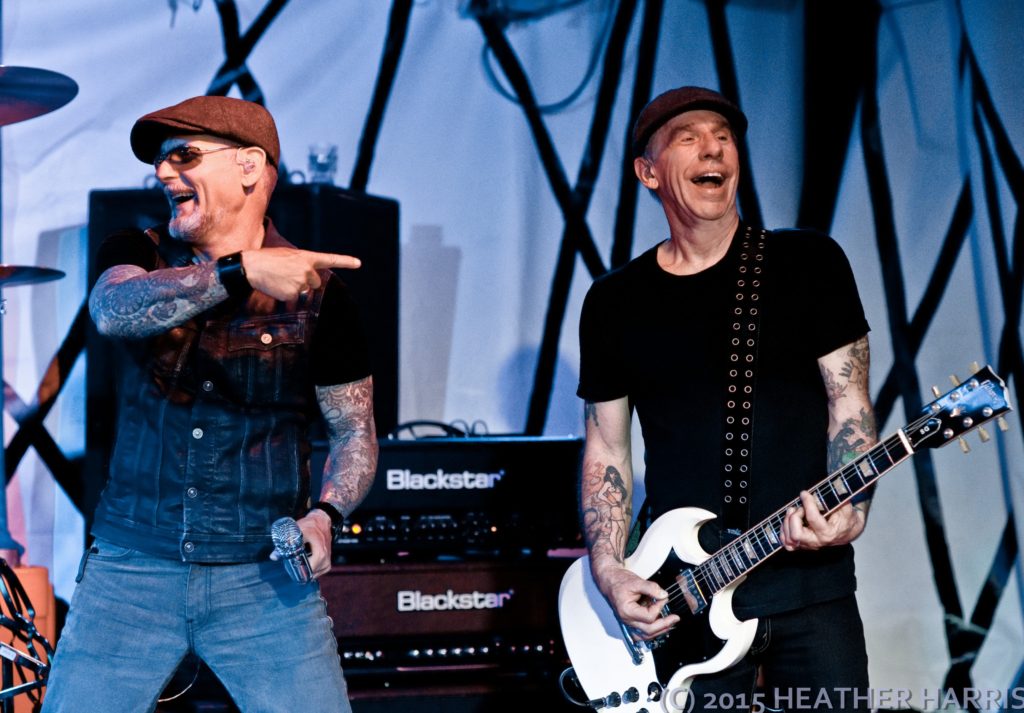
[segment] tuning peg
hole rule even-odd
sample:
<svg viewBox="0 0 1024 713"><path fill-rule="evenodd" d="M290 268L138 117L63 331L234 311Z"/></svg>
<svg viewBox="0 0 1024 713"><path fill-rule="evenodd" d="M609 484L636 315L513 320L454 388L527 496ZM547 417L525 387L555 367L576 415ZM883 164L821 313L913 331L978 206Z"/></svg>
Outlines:
<svg viewBox="0 0 1024 713"><path fill-rule="evenodd" d="M979 425L978 429L979 437L982 442L987 442L990 440L990 436L985 428Z"/></svg>
<svg viewBox="0 0 1024 713"><path fill-rule="evenodd" d="M932 392L935 397L937 397L941 396L941 393L939 389L935 384L931 388Z"/></svg>
<svg viewBox="0 0 1024 713"><path fill-rule="evenodd" d="M975 373L979 371L981 367L977 361L972 361L970 365L970 367L971 373Z"/></svg>
<svg viewBox="0 0 1024 713"><path fill-rule="evenodd" d="M962 435L958 439L962 452L966 454L970 452L970 447L966 440Z"/></svg>
<svg viewBox="0 0 1024 713"><path fill-rule="evenodd" d="M950 377L949 377L954 386L958 386L962 383L961 382L958 377L954 374L951 374Z"/></svg>
<svg viewBox="0 0 1024 713"><path fill-rule="evenodd" d="M1003 416L999 416L997 419L997 424L1000 430L1004 432L1008 432L1009 428L1008 424Z"/></svg>

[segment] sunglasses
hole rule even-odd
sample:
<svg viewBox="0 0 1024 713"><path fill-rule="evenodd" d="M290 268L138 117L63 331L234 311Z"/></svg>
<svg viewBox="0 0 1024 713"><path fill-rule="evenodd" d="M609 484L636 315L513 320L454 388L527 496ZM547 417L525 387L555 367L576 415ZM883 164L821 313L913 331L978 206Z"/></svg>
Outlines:
<svg viewBox="0 0 1024 713"><path fill-rule="evenodd" d="M158 169L161 164L165 161L170 162L172 166L179 167L187 166L200 161L203 155L230 149L240 148L237 146L226 146L209 149L202 149L198 147L186 144L183 144L157 154L153 161L154 167Z"/></svg>

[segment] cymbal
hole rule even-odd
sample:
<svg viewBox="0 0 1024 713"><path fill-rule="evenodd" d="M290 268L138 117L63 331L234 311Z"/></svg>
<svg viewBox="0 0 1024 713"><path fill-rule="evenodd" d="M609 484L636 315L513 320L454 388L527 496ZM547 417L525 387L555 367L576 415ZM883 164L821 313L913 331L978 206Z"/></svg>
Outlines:
<svg viewBox="0 0 1024 713"><path fill-rule="evenodd" d="M64 272L57 269L28 266L20 266L0 264L0 287L8 287L45 282L59 279L65 276Z"/></svg>
<svg viewBox="0 0 1024 713"><path fill-rule="evenodd" d="M78 84L67 76L52 71L25 67L0 65L0 126L5 126L42 115L61 107L73 99L78 94Z"/></svg>

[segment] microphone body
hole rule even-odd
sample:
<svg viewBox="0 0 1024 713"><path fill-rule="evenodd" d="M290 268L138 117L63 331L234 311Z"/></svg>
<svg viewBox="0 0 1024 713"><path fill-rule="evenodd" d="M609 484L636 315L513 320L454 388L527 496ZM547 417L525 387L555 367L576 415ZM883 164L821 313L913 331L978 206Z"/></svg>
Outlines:
<svg viewBox="0 0 1024 713"><path fill-rule="evenodd" d="M294 519L290 517L283 517L273 522L271 530L271 538L278 556L292 580L300 584L308 583L314 579L301 530Z"/></svg>

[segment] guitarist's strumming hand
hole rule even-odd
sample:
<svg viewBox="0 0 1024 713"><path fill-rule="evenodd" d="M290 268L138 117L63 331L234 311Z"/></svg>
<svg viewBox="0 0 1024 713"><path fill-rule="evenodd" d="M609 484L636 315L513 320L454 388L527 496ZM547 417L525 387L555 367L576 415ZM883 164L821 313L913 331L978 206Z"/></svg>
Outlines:
<svg viewBox="0 0 1024 713"><path fill-rule="evenodd" d="M789 509L782 527L782 542L786 550L816 550L826 546L835 546L849 543L856 539L864 530L867 517L867 501L853 506L849 501L826 517L819 510L818 504L808 491L802 491L800 495L802 507Z"/></svg>
<svg viewBox="0 0 1024 713"><path fill-rule="evenodd" d="M625 567L612 565L594 573L596 583L617 614L620 621L631 630L636 640L652 640L666 633L679 622L680 618L676 613L662 618L661 612L669 596L663 588L654 582L640 577Z"/></svg>

